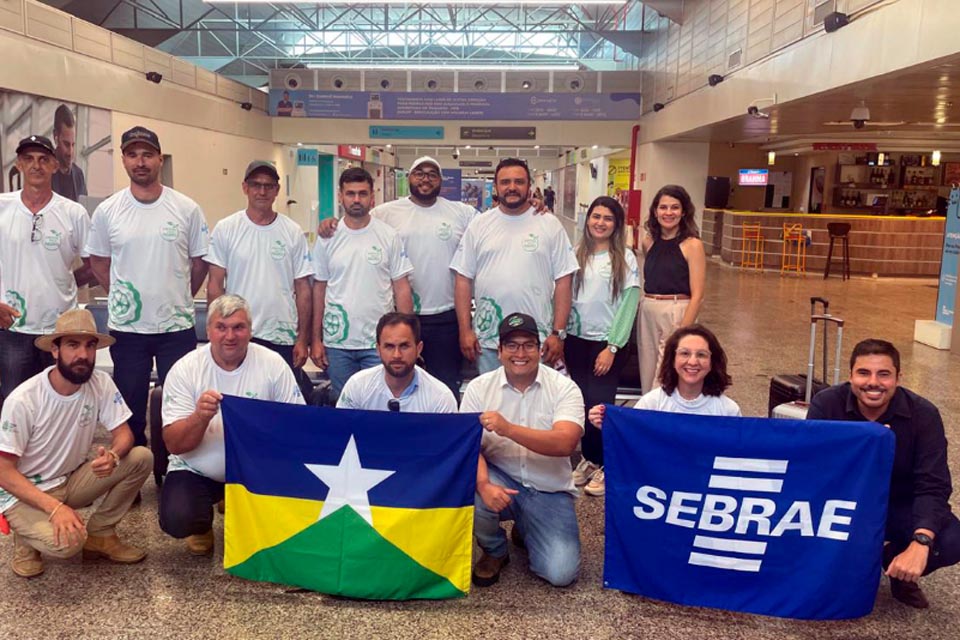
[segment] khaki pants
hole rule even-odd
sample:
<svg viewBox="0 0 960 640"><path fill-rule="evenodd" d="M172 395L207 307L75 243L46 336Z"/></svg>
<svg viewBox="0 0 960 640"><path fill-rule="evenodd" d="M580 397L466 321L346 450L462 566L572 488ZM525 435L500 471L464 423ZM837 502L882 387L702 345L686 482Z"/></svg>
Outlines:
<svg viewBox="0 0 960 640"><path fill-rule="evenodd" d="M114 534L114 527L128 511L135 497L152 470L153 456L147 447L136 446L121 460L119 465L110 476L99 478L94 475L90 461L83 464L69 475L67 482L46 492L72 508L81 508L91 505L99 496L104 496L103 501L86 523L87 535L108 536ZM73 556L81 550L86 536L76 545L56 544L54 540L54 530L47 513L19 500L15 505L6 511L5 515L14 533L26 544L41 552L55 557L66 558Z"/></svg>
<svg viewBox="0 0 960 640"><path fill-rule="evenodd" d="M657 375L663 356L665 341L679 327L690 300L684 299L677 300L673 299L662 300L644 297L641 301L638 326L637 339L640 358L640 372L642 393L647 393L657 385Z"/></svg>

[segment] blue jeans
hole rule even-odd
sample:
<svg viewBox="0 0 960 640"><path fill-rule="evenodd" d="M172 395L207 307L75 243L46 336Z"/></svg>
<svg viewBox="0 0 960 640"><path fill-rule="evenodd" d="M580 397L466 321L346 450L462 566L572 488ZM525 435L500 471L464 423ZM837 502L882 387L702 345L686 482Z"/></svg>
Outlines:
<svg viewBox="0 0 960 640"><path fill-rule="evenodd" d="M459 403L460 392L462 356L459 344L459 332L456 313L453 309L433 315L419 315L423 347L422 356L425 370L449 387Z"/></svg>
<svg viewBox="0 0 960 640"><path fill-rule="evenodd" d="M0 330L0 407L5 398L20 384L54 363L54 359L50 353L43 351L34 346L34 340L39 336L31 334L19 333L6 330Z"/></svg>
<svg viewBox="0 0 960 640"><path fill-rule="evenodd" d="M499 354L497 349L482 348L481 352L477 359L477 366L479 374L483 374L498 369L502 364L499 358Z"/></svg>
<svg viewBox="0 0 960 640"><path fill-rule="evenodd" d="M507 555L506 535L499 522L512 519L527 547L531 572L555 586L567 586L577 579L580 566L580 541L573 496L565 492L548 493L525 487L494 466L488 464L490 482L520 492L512 497L511 505L499 513L487 509L478 493L475 498L474 532L479 546L486 553L495 557L503 557Z"/></svg>
<svg viewBox="0 0 960 640"><path fill-rule="evenodd" d="M382 364L377 349L369 349L353 350L332 348L328 347L326 351L329 366L327 372L331 382L331 387L334 399L338 398L347 380L360 370L373 367Z"/></svg>

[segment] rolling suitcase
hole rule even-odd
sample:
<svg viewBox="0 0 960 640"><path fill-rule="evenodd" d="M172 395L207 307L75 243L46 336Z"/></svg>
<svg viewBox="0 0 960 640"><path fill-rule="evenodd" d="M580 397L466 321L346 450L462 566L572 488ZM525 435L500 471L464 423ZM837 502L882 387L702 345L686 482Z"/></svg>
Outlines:
<svg viewBox="0 0 960 640"><path fill-rule="evenodd" d="M829 302L823 298L811 297L811 320L809 357L806 374L774 376L771 380L768 406L769 416L776 418L804 419L812 397L821 390L830 385L826 384L828 365L828 337L830 324L836 325L837 335L833 384L838 384L842 344L843 320L832 316L828 313ZM814 378L817 324L823 322L823 360L822 381ZM823 304L823 314L817 314L816 310L817 303Z"/></svg>

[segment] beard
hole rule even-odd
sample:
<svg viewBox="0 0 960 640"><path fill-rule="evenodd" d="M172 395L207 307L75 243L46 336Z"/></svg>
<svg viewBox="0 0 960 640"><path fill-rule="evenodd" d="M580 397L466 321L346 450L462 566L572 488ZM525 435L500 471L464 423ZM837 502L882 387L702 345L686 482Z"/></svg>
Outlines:
<svg viewBox="0 0 960 640"><path fill-rule="evenodd" d="M389 375L396 378L403 378L410 374L414 370L415 364L406 365L405 363L392 363L384 366L385 371ZM393 368L399 364L405 365L400 370Z"/></svg>
<svg viewBox="0 0 960 640"><path fill-rule="evenodd" d="M58 357L56 363L57 368L60 374L70 383L79 385L88 382L92 376L94 369L93 363L84 359L76 360L70 364L65 363L62 359Z"/></svg>
<svg viewBox="0 0 960 640"><path fill-rule="evenodd" d="M441 191L442 184L438 183L436 187L425 193L421 192L420 187L414 187L411 183L410 188L410 196L416 200L431 200L437 198Z"/></svg>

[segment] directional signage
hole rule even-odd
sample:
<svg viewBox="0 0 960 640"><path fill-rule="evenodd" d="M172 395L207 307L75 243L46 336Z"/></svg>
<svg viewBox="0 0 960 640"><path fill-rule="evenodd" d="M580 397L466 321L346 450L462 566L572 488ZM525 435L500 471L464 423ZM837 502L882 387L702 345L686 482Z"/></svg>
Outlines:
<svg viewBox="0 0 960 640"><path fill-rule="evenodd" d="M486 160L463 160L459 162L459 166L462 167L480 168L485 167L492 167L492 161Z"/></svg>
<svg viewBox="0 0 960 640"><path fill-rule="evenodd" d="M394 126L372 125L369 128L369 137L372 139L421 139L442 140L444 137L444 127L440 126Z"/></svg>
<svg viewBox="0 0 960 640"><path fill-rule="evenodd" d="M536 140L536 127L512 126L496 126L494 127L460 127L460 138L466 140Z"/></svg>

